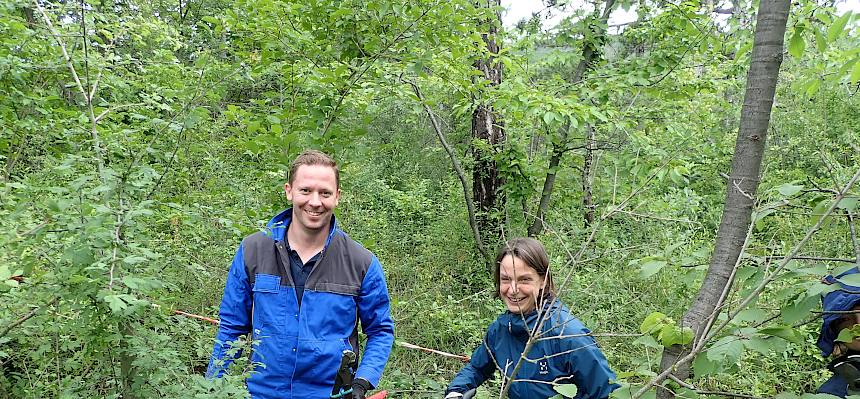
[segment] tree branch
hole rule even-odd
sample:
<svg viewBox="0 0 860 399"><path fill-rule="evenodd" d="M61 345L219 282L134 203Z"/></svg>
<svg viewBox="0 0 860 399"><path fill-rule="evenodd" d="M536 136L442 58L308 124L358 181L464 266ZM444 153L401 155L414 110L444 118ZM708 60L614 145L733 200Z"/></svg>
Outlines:
<svg viewBox="0 0 860 399"><path fill-rule="evenodd" d="M44 305L33 308L29 312L6 327L0 332L0 338L5 336L14 328L19 326L28 320L36 315L39 310L46 306L50 306L58 301L59 297L54 297Z"/></svg>
<svg viewBox="0 0 860 399"><path fill-rule="evenodd" d="M415 82L409 81L403 81L410 85L424 109L441 144L449 156L453 167L461 183L463 189L470 225L477 248L484 258L485 262L491 263L491 256L485 247L479 230L477 224L477 219L475 214L474 203L469 192L468 185L464 170L460 164L454 151L447 142L435 115L430 107L426 104L419 88Z"/></svg>

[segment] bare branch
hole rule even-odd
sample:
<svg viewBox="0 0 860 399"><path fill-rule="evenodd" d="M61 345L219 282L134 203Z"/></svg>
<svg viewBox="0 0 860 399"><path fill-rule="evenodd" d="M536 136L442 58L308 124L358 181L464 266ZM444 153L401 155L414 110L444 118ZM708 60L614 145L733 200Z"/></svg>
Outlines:
<svg viewBox="0 0 860 399"><path fill-rule="evenodd" d="M119 109L132 107L145 105L145 103L135 103L131 104L127 104L115 106L107 109L101 112L95 119L96 123L97 123L110 112L114 111Z"/></svg>
<svg viewBox="0 0 860 399"><path fill-rule="evenodd" d="M464 362L469 362L470 358L468 356L458 355L438 350L423 347L402 341L401 341L396 344L405 348L410 349L418 350L429 353L460 360Z"/></svg>

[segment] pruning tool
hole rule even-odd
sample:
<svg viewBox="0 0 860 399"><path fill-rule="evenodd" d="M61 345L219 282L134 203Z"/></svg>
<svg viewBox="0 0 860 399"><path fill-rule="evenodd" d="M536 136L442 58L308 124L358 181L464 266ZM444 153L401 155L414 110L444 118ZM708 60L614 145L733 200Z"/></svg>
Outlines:
<svg viewBox="0 0 860 399"><path fill-rule="evenodd" d="M356 357L356 353L351 350L347 349L343 351L341 362L336 375L335 382L331 396L332 399L347 398L351 398L352 390L352 385L354 376L351 366L355 363Z"/></svg>

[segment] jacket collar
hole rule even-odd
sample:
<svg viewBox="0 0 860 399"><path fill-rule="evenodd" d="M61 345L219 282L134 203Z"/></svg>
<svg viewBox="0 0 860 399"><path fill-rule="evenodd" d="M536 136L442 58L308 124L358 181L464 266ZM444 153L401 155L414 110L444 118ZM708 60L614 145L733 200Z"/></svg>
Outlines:
<svg viewBox="0 0 860 399"><path fill-rule="evenodd" d="M525 314L518 314L507 311L501 316L501 320L512 336L522 342L526 342L539 319L544 313L548 313L544 318L543 325L541 330L544 330L543 326L554 325L554 320L558 319L558 312L562 310L562 304L557 298L548 297L543 307L544 311L539 313L537 309Z"/></svg>
<svg viewBox="0 0 860 399"><path fill-rule="evenodd" d="M267 223L266 228L268 236L277 241L286 241L286 233L291 222L292 214L292 208L288 208L275 216ZM324 249L328 247L335 233L338 229L336 217L332 214L329 233L327 237Z"/></svg>

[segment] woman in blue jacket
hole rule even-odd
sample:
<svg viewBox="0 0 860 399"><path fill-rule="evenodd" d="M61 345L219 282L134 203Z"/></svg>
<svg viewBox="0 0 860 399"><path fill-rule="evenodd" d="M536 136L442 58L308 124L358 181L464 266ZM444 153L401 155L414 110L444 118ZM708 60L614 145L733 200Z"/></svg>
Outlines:
<svg viewBox="0 0 860 399"><path fill-rule="evenodd" d="M589 331L556 297L547 254L540 242L530 238L517 238L507 242L499 251L496 257L494 275L497 295L505 304L508 309L489 326L483 342L474 352L469 363L456 375L447 389L445 399L460 398L466 392L478 386L491 377L497 369L505 375L504 384L511 384L508 396L512 399L537 399L553 397L558 393L552 387L557 384L576 384L577 390L576 399L604 399L619 386L613 382L616 377ZM526 359L520 360L530 335L537 335Z"/></svg>

